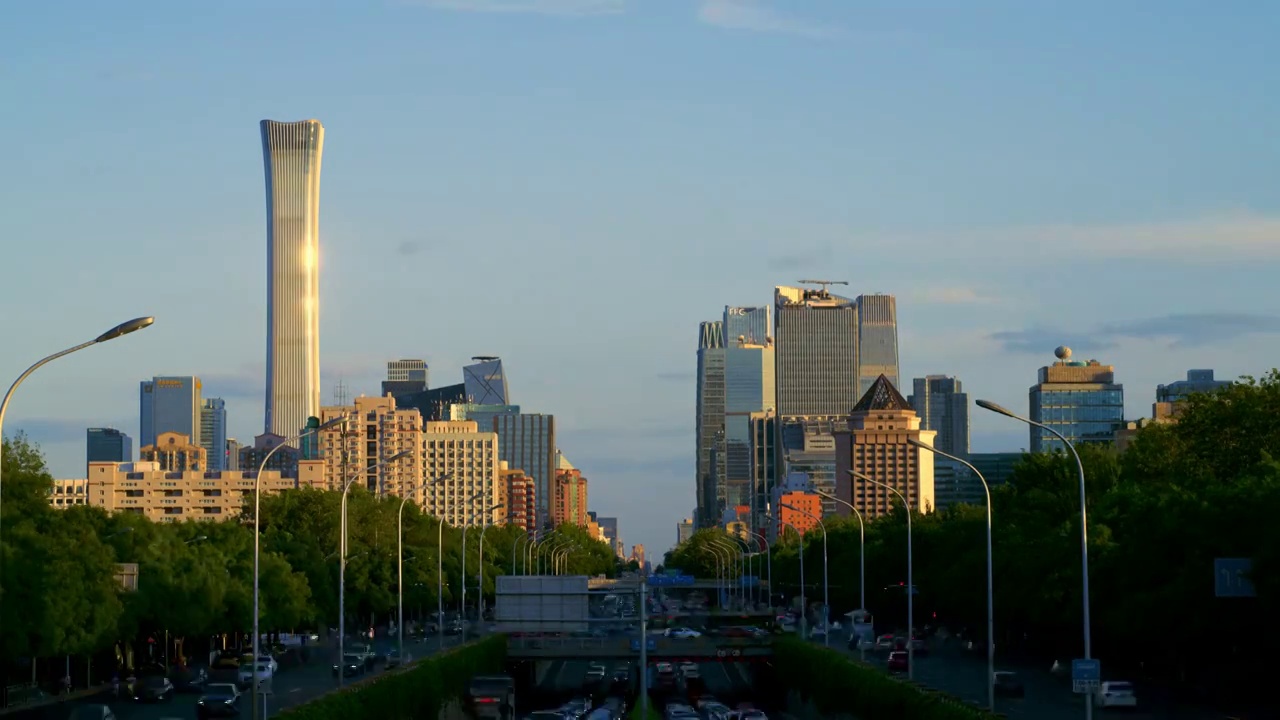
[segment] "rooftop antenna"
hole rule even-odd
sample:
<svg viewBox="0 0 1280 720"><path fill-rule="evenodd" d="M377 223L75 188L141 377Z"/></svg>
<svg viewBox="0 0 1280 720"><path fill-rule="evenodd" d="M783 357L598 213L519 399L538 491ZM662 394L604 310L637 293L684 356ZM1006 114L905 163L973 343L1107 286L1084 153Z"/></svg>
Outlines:
<svg viewBox="0 0 1280 720"><path fill-rule="evenodd" d="M348 399L348 389L340 376L334 388L334 401L336 406L346 406Z"/></svg>
<svg viewBox="0 0 1280 720"><path fill-rule="evenodd" d="M822 295L829 295L829 286L834 285L849 285L848 281L838 281L818 279L803 279L796 281L800 284L805 285L818 285L822 287L820 291Z"/></svg>

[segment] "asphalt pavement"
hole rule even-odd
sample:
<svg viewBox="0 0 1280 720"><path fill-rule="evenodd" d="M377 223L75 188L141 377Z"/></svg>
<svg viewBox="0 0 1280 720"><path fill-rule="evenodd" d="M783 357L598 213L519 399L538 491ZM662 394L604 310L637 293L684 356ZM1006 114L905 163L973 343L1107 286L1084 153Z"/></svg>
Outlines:
<svg viewBox="0 0 1280 720"><path fill-rule="evenodd" d="M267 717L286 709L308 702L338 688L337 679L333 676L332 667L337 648L315 647L308 662L297 667L280 670L273 679L267 702ZM196 720L196 702L202 693L178 693L171 700L157 703L140 703L127 699L110 699L106 701L119 720L165 720L169 719ZM407 638L405 649L416 661L430 656L438 650L438 640L434 637L424 640L410 642ZM248 690L240 699L240 717L249 718L252 712ZM459 637L446 637L446 649L460 644ZM82 700L76 704L90 704L103 702L102 697ZM348 686L371 676L367 674L361 677L346 679ZM374 674L384 672L383 665L375 667ZM65 718L73 709L67 706Z"/></svg>
<svg viewBox="0 0 1280 720"><path fill-rule="evenodd" d="M1079 720L1083 717L1085 696L1072 693L1069 679L1051 674L1048 669L1004 664L997 658L996 671L1014 671L1025 687L1025 698L996 697L996 711L1013 720ZM915 657L914 680L924 686L935 689L984 708L988 699L986 682L987 662L985 653L972 653L961 649L954 643L945 643L933 638L928 655ZM1140 707L1133 709L1095 709L1095 717L1121 716L1135 720L1222 720L1229 717L1252 718L1248 713L1237 715L1221 710L1154 703L1144 698L1140 685L1137 693ZM856 659L862 656L861 651L847 649L847 638L833 634L830 647ZM864 656L869 664L884 669L888 652L867 650Z"/></svg>

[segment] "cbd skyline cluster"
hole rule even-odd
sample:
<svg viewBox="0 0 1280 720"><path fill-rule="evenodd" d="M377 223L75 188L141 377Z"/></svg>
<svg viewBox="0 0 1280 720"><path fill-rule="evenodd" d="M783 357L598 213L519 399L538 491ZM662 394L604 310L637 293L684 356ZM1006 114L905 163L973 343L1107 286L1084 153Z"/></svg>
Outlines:
<svg viewBox="0 0 1280 720"><path fill-rule="evenodd" d="M511 401L505 369L499 356L478 356L462 370L462 382L432 389L425 359L388 360L380 395L349 398L340 386L332 405L321 404L320 345L320 179L325 133L320 121L281 122L263 120L260 124L266 191L267 226L266 369L264 430L247 447L228 435L226 400L204 397L200 376L157 376L139 383L138 461L134 459L132 438L118 428L91 428L86 431L86 476L56 480L50 501L56 508L88 503L113 511L141 513L158 521L223 520L233 516L259 471L269 493L305 486L339 491L355 481L379 496L411 497L422 509L456 526L516 523L530 533L565 523L580 525L623 557L628 556L614 517L599 518L588 506L588 478L565 458L556 440L554 415L525 412Z"/></svg>

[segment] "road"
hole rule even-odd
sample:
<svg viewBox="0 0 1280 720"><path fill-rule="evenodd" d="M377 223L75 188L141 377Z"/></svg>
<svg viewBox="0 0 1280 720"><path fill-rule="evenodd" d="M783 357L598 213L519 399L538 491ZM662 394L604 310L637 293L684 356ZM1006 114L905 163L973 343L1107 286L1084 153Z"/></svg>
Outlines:
<svg viewBox="0 0 1280 720"><path fill-rule="evenodd" d="M1015 671L1025 687L1025 699L996 697L996 710L1012 720L1080 720L1084 715L1083 697L1072 693L1069 679L1052 676L1046 668L1011 666L997 662L995 669ZM926 656L916 656L914 679L921 684L984 707L987 703L986 674L986 654L965 652L954 644L946 644L935 639L930 641L930 653ZM1231 715L1223 711L1164 704L1144 703L1144 696L1140 685L1137 694L1141 705L1136 711L1096 710L1094 716L1103 718L1120 714L1133 720L1220 720ZM833 636L830 647L854 658L860 658L861 652L847 650L846 639ZM867 662L884 669L888 653L866 651ZM1238 716L1244 718L1255 717L1245 713Z"/></svg>
<svg viewBox="0 0 1280 720"><path fill-rule="evenodd" d="M268 716L315 699L337 688L337 681L332 672L332 662L336 652L317 648L307 663L295 668L282 669L273 680L273 692L268 698ZM107 701L118 720L163 720L171 718L195 720L199 693L179 693L171 701L158 703L136 703L131 700ZM438 639L432 638L424 641L406 642L406 652L419 660L434 654L438 647ZM252 711L247 691L241 700L241 717L249 717ZM461 638L449 637L446 641L446 648L458 645ZM347 684L358 682L363 678L347 679ZM102 701L98 699L83 701L87 703ZM373 672L382 672L381 666Z"/></svg>

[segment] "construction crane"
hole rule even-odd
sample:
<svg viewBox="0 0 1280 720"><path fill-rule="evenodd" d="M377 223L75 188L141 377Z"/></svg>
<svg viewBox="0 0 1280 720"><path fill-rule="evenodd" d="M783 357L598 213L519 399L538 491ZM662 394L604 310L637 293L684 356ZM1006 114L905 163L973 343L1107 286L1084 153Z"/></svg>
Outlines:
<svg viewBox="0 0 1280 720"><path fill-rule="evenodd" d="M800 284L805 285L817 285L821 286L821 292L824 296L829 294L829 286L834 285L849 285L848 281L837 281L817 279L803 279L796 281Z"/></svg>

